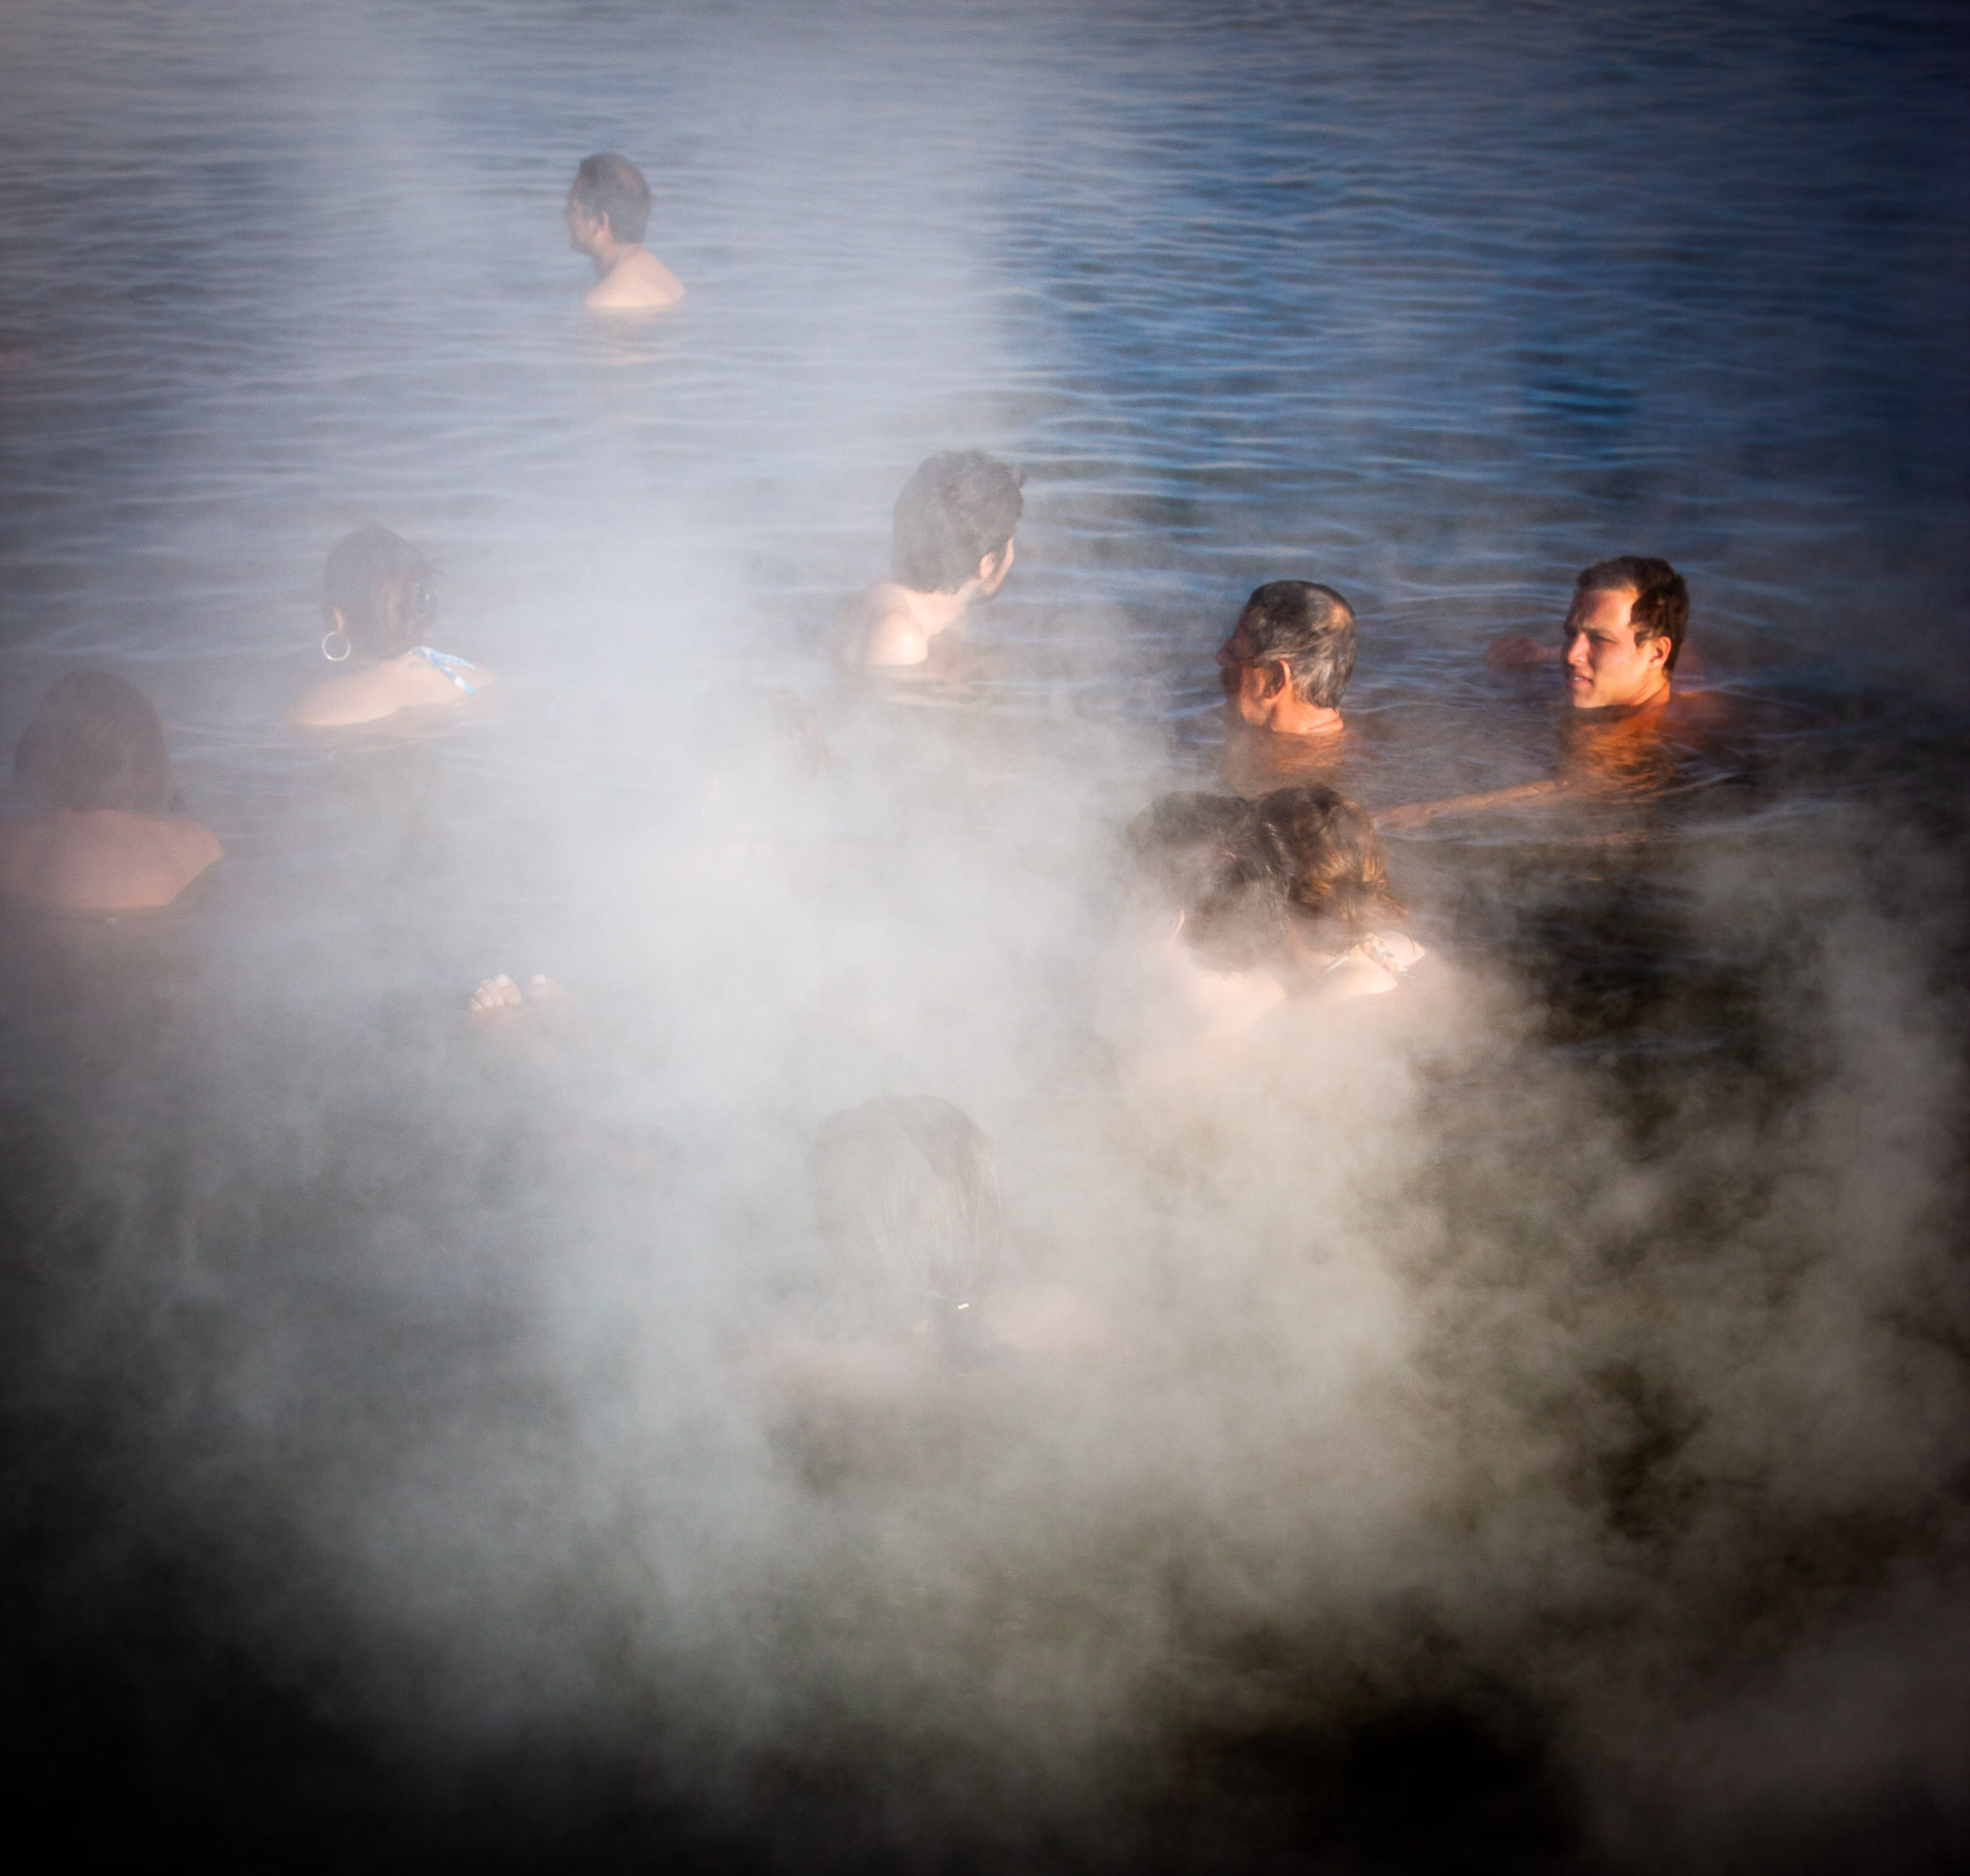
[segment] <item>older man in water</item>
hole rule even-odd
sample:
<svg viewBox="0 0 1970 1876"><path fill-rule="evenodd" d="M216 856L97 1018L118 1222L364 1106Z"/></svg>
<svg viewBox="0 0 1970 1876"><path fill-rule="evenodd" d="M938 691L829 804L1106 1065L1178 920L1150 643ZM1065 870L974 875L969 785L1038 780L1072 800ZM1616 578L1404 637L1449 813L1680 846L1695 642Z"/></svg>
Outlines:
<svg viewBox="0 0 1970 1876"><path fill-rule="evenodd" d="M1660 747L1659 728L1673 697L1672 678L1682 651L1690 610L1686 584L1670 563L1658 557L1624 555L1593 564L1579 574L1556 653L1561 663L1565 697L1575 714L1570 731L1564 734L1556 774L1524 786L1396 807L1376 816L1378 825L1393 828L1419 825L1447 814L1490 810L1570 790L1628 792L1654 766L1642 759ZM1556 652L1527 636L1500 639L1487 650L1486 663L1493 669L1525 669L1542 663Z"/></svg>
<svg viewBox="0 0 1970 1876"><path fill-rule="evenodd" d="M1228 711L1224 768L1227 782L1242 793L1263 792L1284 781L1331 767L1340 753L1344 723L1339 706L1354 668L1356 653L1355 617L1349 602L1331 587L1304 580L1289 579L1269 582L1252 591L1227 638L1216 653Z"/></svg>
<svg viewBox="0 0 1970 1876"><path fill-rule="evenodd" d="M590 311L609 313L653 313L672 307L684 297L687 290L672 272L642 245L651 203L649 186L637 166L619 154L605 152L586 157L579 165L564 211L571 246L590 257L599 278L583 302Z"/></svg>
<svg viewBox="0 0 1970 1876"><path fill-rule="evenodd" d="M947 646L961 637L969 608L998 594L1015 558L1015 528L1023 511L1022 475L1003 463L978 450L939 452L921 464L899 493L892 518L892 579L863 591L845 607L831 630L828 648L837 663L848 669L922 667L931 660L934 640Z"/></svg>

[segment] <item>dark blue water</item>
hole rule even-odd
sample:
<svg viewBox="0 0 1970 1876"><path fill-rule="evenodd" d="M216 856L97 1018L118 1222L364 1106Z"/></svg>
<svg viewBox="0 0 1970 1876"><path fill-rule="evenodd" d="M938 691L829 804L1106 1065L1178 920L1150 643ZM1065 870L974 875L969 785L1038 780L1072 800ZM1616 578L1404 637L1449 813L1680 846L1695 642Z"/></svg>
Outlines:
<svg viewBox="0 0 1970 1876"><path fill-rule="evenodd" d="M812 17L719 9L424 10L17 8L11 15L5 141L5 636L23 678L82 650L163 663L193 733L234 742L264 723L313 626L312 588L326 543L354 517L381 517L442 553L451 627L517 670L559 678L629 660L660 684L749 648L809 644L840 588L880 569L887 500L919 454L957 441L1001 449L1030 470L1025 567L992 622L1020 674L1048 671L1136 713L1188 712L1211 696L1202 653L1251 583L1292 571L1356 596L1369 628L1359 697L1454 698L1494 628L1553 621L1572 570L1610 550L1663 551L1692 579L1699 644L1726 670L1808 669L1834 687L1888 667L1958 697L1966 396L1964 46L1951 9L1759 8L839 8ZM635 150L657 178L656 245L695 288L685 313L647 343L590 332L569 308L584 276L552 214L571 152L600 140Z"/></svg>

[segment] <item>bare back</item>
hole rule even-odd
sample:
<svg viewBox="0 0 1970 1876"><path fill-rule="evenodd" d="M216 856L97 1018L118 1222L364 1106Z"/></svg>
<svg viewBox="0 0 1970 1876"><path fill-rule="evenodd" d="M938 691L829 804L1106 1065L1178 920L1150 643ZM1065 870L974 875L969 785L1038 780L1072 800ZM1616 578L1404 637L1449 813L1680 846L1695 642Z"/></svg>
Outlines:
<svg viewBox="0 0 1970 1876"><path fill-rule="evenodd" d="M0 890L13 900L45 910L82 913L114 912L165 906L221 855L220 844L209 829L191 818L145 816L116 809L57 810L28 820L0 824Z"/></svg>
<svg viewBox="0 0 1970 1876"><path fill-rule="evenodd" d="M471 695L452 675L413 651L339 674L311 687L288 711L286 721L292 729L335 729L372 723L409 710L454 710L468 702ZM477 692L494 681L492 673L478 666L466 666L461 675Z"/></svg>

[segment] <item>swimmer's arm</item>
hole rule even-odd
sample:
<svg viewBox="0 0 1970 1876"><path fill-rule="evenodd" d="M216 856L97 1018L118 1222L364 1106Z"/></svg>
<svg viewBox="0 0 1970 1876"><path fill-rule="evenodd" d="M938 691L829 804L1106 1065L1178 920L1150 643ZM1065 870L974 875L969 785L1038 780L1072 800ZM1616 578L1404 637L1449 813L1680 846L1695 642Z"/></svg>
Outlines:
<svg viewBox="0 0 1970 1876"><path fill-rule="evenodd" d="M1401 805L1377 812L1372 817L1378 829L1400 830L1422 825L1447 816L1487 811L1550 798L1565 791L1562 781L1550 777L1540 781L1503 789Z"/></svg>

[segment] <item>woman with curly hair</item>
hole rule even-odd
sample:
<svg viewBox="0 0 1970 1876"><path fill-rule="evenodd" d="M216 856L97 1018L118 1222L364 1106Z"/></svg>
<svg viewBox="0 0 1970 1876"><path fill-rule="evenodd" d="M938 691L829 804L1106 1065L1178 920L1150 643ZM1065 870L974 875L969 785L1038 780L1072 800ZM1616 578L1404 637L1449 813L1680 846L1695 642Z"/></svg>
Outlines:
<svg viewBox="0 0 1970 1876"><path fill-rule="evenodd" d="M1401 928L1407 912L1391 886L1373 823L1362 808L1323 784L1304 784L1275 791L1256 801L1199 794L1166 795L1130 824L1128 838L1141 892L1156 924L1159 953L1204 1039L1237 1033L1287 1001L1326 1004L1393 992L1424 957L1424 950Z"/></svg>
<svg viewBox="0 0 1970 1876"><path fill-rule="evenodd" d="M1385 862L1372 820L1364 809L1325 785L1306 784L1274 791L1255 803L1253 836L1259 863L1276 890L1279 943L1273 965L1286 973L1288 991L1318 994L1325 1001L1393 992L1426 954L1401 927L1408 912L1389 882Z"/></svg>

